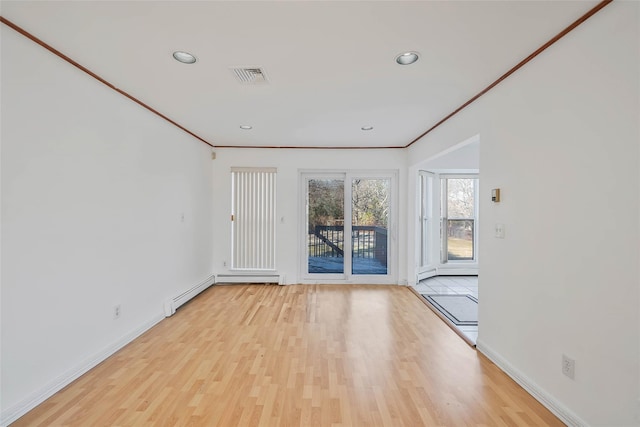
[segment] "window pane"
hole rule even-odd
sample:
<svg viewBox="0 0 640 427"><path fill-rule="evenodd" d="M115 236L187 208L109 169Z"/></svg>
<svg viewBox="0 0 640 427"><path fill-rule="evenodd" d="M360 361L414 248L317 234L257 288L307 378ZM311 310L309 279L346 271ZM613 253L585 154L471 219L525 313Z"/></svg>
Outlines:
<svg viewBox="0 0 640 427"><path fill-rule="evenodd" d="M458 218L467 219L474 218L474 202L475 198L474 189L474 179L447 179L447 188L448 218Z"/></svg>
<svg viewBox="0 0 640 427"><path fill-rule="evenodd" d="M307 215L308 233L307 237L308 243L308 273L344 273L344 179L310 179L308 183L308 210Z"/></svg>
<svg viewBox="0 0 640 427"><path fill-rule="evenodd" d="M390 179L386 178L377 179L353 179L352 184L352 274L374 274L387 275L388 226L390 202Z"/></svg>
<svg viewBox="0 0 640 427"><path fill-rule="evenodd" d="M475 205L475 185L476 179L470 178L451 178L446 180L447 198L447 219L446 223L447 253L447 261L468 260L475 260L474 249Z"/></svg>
<svg viewBox="0 0 640 427"><path fill-rule="evenodd" d="M474 233L474 220L463 220L451 219L447 221L447 251L448 260L474 260L474 243L473 239Z"/></svg>

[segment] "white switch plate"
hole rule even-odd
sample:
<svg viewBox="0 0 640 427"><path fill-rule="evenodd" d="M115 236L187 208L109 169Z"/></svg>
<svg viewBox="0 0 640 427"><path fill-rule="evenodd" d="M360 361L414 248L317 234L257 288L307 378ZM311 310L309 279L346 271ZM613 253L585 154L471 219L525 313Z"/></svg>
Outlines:
<svg viewBox="0 0 640 427"><path fill-rule="evenodd" d="M495 237L497 238L504 239L505 237L505 228L504 224L495 223Z"/></svg>
<svg viewBox="0 0 640 427"><path fill-rule="evenodd" d="M562 372L563 374L571 379L575 379L575 360L574 360L563 354L562 357Z"/></svg>

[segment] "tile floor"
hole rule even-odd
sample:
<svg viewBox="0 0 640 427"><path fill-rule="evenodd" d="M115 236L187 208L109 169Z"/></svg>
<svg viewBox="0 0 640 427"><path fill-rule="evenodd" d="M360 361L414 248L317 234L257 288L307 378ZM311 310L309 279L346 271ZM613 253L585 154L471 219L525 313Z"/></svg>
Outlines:
<svg viewBox="0 0 640 427"><path fill-rule="evenodd" d="M478 298L478 276L436 276L420 281L414 288L419 294L468 294ZM451 327L458 330L474 346L476 342L478 333L478 326L456 326L450 323Z"/></svg>

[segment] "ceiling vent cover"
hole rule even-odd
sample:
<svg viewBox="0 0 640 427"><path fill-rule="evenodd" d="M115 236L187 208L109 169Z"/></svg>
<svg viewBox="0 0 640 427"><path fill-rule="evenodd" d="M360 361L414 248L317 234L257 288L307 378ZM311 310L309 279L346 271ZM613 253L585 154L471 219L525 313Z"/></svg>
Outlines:
<svg viewBox="0 0 640 427"><path fill-rule="evenodd" d="M238 81L243 84L264 84L268 83L264 70L260 68L256 67L243 67L241 68L231 68L231 70L235 76Z"/></svg>

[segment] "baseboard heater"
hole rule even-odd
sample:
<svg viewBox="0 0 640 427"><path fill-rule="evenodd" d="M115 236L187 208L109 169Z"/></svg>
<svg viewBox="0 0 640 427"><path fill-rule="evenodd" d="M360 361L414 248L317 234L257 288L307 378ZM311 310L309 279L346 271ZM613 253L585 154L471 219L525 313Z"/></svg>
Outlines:
<svg viewBox="0 0 640 427"><path fill-rule="evenodd" d="M427 278L429 278L437 275L437 271L436 269L432 269L430 270L418 273L417 276L417 282L418 282Z"/></svg>
<svg viewBox="0 0 640 427"><path fill-rule="evenodd" d="M216 276L217 283L223 284L226 283L267 283L284 284L284 276L273 274L229 274L227 275L224 274Z"/></svg>
<svg viewBox="0 0 640 427"><path fill-rule="evenodd" d="M211 275L206 279L188 290L177 296L173 298L167 299L164 304L165 317L169 317L173 315L178 308L205 290L216 282L215 275Z"/></svg>

